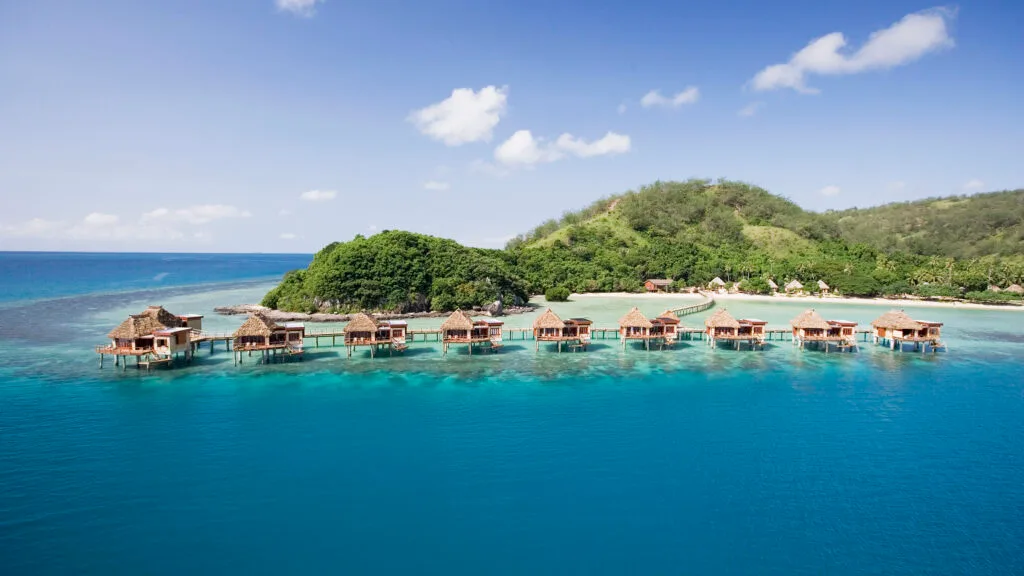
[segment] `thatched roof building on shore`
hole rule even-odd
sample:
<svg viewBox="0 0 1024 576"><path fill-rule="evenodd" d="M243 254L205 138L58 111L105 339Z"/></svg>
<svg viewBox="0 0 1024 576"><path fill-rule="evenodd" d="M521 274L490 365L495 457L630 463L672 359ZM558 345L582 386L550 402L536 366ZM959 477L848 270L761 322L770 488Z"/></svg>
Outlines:
<svg viewBox="0 0 1024 576"><path fill-rule="evenodd" d="M1022 295L1020 294L1024 294L1024 289L1021 285L1014 283L1016 284L1012 284L1005 289L1006 292Z"/></svg>
<svg viewBox="0 0 1024 576"><path fill-rule="evenodd" d="M803 291L804 287L802 283L795 279L787 283L784 287L785 293L798 293Z"/></svg>
<svg viewBox="0 0 1024 576"><path fill-rule="evenodd" d="M818 280L817 283L818 288L821 293L826 294L831 290L830 286L822 280Z"/></svg>
<svg viewBox="0 0 1024 576"><path fill-rule="evenodd" d="M778 292L779 288L778 284L773 280L768 278L767 283L769 287L773 292Z"/></svg>

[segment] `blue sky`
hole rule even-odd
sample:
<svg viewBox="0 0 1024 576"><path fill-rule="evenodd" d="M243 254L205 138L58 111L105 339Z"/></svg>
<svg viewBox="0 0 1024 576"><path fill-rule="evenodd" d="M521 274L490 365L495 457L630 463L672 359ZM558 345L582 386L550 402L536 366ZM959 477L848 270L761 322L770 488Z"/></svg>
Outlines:
<svg viewBox="0 0 1024 576"><path fill-rule="evenodd" d="M1023 34L1024 4L980 2L959 6L897 1L868 1L824 7L822 2L520 2L503 4L448 0L400 3L293 0L64 1L0 2L0 249L311 252L332 241L395 227L444 236L477 246L500 247L506 239L568 209L660 179L724 177L749 181L816 211L894 201L1024 186Z"/></svg>

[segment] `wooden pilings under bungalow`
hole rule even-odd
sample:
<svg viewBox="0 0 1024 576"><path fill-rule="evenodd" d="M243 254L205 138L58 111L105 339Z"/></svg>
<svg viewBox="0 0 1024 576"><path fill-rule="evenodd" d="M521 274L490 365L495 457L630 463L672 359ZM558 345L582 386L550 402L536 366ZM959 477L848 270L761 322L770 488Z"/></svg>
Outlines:
<svg viewBox="0 0 1024 576"><path fill-rule="evenodd" d="M871 323L874 342L887 345L892 349L904 350L904 344L909 343L914 345L914 349L923 352L930 348L933 352L940 348L946 349L945 344L940 340L943 323L938 322L913 319L902 310L891 310L878 318Z"/></svg>
<svg viewBox="0 0 1024 576"><path fill-rule="evenodd" d="M479 346L491 351L498 351L502 346L502 332L503 322L493 318L474 320L467 314L461 310L456 310L441 324L442 346L443 355L447 355L450 345L466 344L469 354L472 355L474 346Z"/></svg>
<svg viewBox="0 0 1024 576"><path fill-rule="evenodd" d="M592 322L585 318L571 318L564 321L549 308L534 321L532 328L538 352L541 342L553 342L557 344L558 351L560 353L564 342L572 351L585 350L591 339L591 332Z"/></svg>
<svg viewBox="0 0 1024 576"><path fill-rule="evenodd" d="M804 349L809 342L827 353L832 344L839 350L857 350L856 335L857 322L842 320L825 320L815 309L809 309L802 313L791 321L793 344Z"/></svg>
<svg viewBox="0 0 1024 576"><path fill-rule="evenodd" d="M305 329L304 325L300 323L290 323L278 324L259 313L253 313L233 335L233 358L236 365L242 363L245 355L252 356L253 352L261 355L261 363L268 363L296 358L301 360L303 356L303 341Z"/></svg>
<svg viewBox="0 0 1024 576"><path fill-rule="evenodd" d="M401 352L407 349L406 338L408 327L407 322L400 320L380 321L365 313L355 314L344 329L344 342L347 352L347 356L351 357L354 350L359 347L365 346L369 348L371 357L375 357L377 351L386 347L390 356L395 351Z"/></svg>
<svg viewBox="0 0 1024 576"><path fill-rule="evenodd" d="M630 340L642 342L645 348L650 350L652 340L662 348L672 346L677 340L680 321L672 311L668 310L657 317L652 319L646 318L637 307L633 307L628 313L619 320L619 335L623 349Z"/></svg>
<svg viewBox="0 0 1024 576"><path fill-rule="evenodd" d="M736 319L723 307L706 319L705 324L705 332L709 346L716 348L719 341L733 342L735 349L739 350L741 343L746 342L752 350L758 347L764 348L765 340L766 321L757 319Z"/></svg>

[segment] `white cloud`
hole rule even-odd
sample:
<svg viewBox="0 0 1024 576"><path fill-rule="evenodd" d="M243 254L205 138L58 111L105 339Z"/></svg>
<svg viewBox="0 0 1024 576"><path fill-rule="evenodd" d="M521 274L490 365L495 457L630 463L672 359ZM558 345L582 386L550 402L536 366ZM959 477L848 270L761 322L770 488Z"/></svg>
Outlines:
<svg viewBox="0 0 1024 576"><path fill-rule="evenodd" d="M981 180L977 179L973 179L966 182L963 186L963 190L970 192L976 192L981 190L985 187L985 183Z"/></svg>
<svg viewBox="0 0 1024 576"><path fill-rule="evenodd" d="M747 105L739 110L737 114L742 117L751 117L755 115L758 111L764 107L764 103L759 101L755 101Z"/></svg>
<svg viewBox="0 0 1024 576"><path fill-rule="evenodd" d="M298 16L307 17L312 17L315 13L316 5L324 2L326 0L275 0L275 4L279 10L291 13Z"/></svg>
<svg viewBox="0 0 1024 576"><path fill-rule="evenodd" d="M691 86L669 98L664 96L657 90L653 90L644 95L640 102L643 107L648 108L657 106L664 107L679 107L685 104L691 104L696 103L699 99L700 93L697 87Z"/></svg>
<svg viewBox="0 0 1024 576"><path fill-rule="evenodd" d="M336 198L337 192L332 190L311 190L301 193L300 198L305 201L315 202L328 201L332 200Z"/></svg>
<svg viewBox="0 0 1024 576"><path fill-rule="evenodd" d="M554 162L568 155L584 158L605 155L612 155L628 152L631 147L631 137L610 132L600 139L590 142L567 133L562 134L552 144L541 138L535 138L529 130L519 130L507 140L497 147L494 153L495 159L500 163L511 166L530 166L541 163Z"/></svg>
<svg viewBox="0 0 1024 576"><path fill-rule="evenodd" d="M813 40L786 63L768 66L757 74L751 81L753 89L760 91L790 88L805 93L818 93L817 89L806 86L806 76L813 74L826 75L854 74L872 70L885 69L910 63L930 52L953 46L954 42L949 35L948 24L955 16L955 12L945 9L933 9L907 15L888 28L872 33L867 42L852 54L839 53L848 43L842 32L834 32Z"/></svg>
<svg viewBox="0 0 1024 576"><path fill-rule="evenodd" d="M100 213L89 213L83 220L83 224L90 226L112 226L117 224L120 218L116 215Z"/></svg>
<svg viewBox="0 0 1024 576"><path fill-rule="evenodd" d="M819 194L823 196L830 197L836 196L840 194L841 190L838 186L834 185L829 185L819 190Z"/></svg>
<svg viewBox="0 0 1024 576"><path fill-rule="evenodd" d="M14 237L49 238L57 235L66 227L63 222L47 220L40 218L33 218L23 223L10 225L0 225L0 235Z"/></svg>
<svg viewBox="0 0 1024 576"><path fill-rule="evenodd" d="M437 181L426 181L423 186L425 190L439 191L448 190L450 187L449 183L445 182Z"/></svg>
<svg viewBox="0 0 1024 576"><path fill-rule="evenodd" d="M194 205L189 207L171 210L162 207L143 214L141 219L143 223L152 222L177 222L195 225L200 225L223 219L247 218L251 216L250 212L231 205L209 204L207 205Z"/></svg>
<svg viewBox="0 0 1024 576"><path fill-rule="evenodd" d="M449 146L458 146L465 143L491 140L494 128L500 121L501 117L506 111L508 87L487 86L476 92L468 88L455 89L449 98L411 113L407 119L411 122L424 134Z"/></svg>
<svg viewBox="0 0 1024 576"><path fill-rule="evenodd" d="M292 240L297 238L296 234L292 233L286 233L288 232L284 233L281 233L279 237L284 240Z"/></svg>
<svg viewBox="0 0 1024 576"><path fill-rule="evenodd" d="M622 115L623 113L624 115L627 110L627 106L624 102L618 106L617 110L618 114Z"/></svg>

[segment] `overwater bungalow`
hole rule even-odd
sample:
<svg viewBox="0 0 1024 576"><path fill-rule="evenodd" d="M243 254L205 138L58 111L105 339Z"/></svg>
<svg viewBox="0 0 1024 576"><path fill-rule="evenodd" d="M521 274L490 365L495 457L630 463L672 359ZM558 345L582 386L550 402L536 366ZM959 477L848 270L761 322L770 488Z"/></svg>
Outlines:
<svg viewBox="0 0 1024 576"><path fill-rule="evenodd" d="M786 284L784 287L785 294L802 294L804 290L804 285L795 279Z"/></svg>
<svg viewBox="0 0 1024 576"><path fill-rule="evenodd" d="M242 362L245 355L251 356L253 352L259 352L261 356L261 363L268 363L277 360L286 360L292 358L302 359L305 330L303 323L290 323L278 324L263 314L258 312L251 314L248 318L233 335L233 351L234 361L237 365Z"/></svg>
<svg viewBox="0 0 1024 576"><path fill-rule="evenodd" d="M110 355L115 357L115 365L126 366L127 358L134 358L136 366L150 368L155 365L169 364L176 358L182 357L190 361L193 353L193 330L201 330L202 315L177 316L169 312L161 306L150 305L141 313L132 315L108 334L112 344L96 347L96 351L100 356L100 367L102 367L104 356ZM196 318L191 325L189 318Z"/></svg>
<svg viewBox="0 0 1024 576"><path fill-rule="evenodd" d="M648 292L664 292L668 290L672 283L672 279L647 279L644 284L645 288Z"/></svg>
<svg viewBox="0 0 1024 576"><path fill-rule="evenodd" d="M460 310L456 310L445 321L441 326L443 355L447 354L450 344L466 344L470 355L472 355L474 345L481 346L485 345L488 350L495 351L501 348L503 321L491 318L483 319L474 321L469 315Z"/></svg>
<svg viewBox="0 0 1024 576"><path fill-rule="evenodd" d="M730 341L734 343L734 347L738 350L742 342L747 342L752 349L764 345L766 321L755 319L736 319L723 307L717 311L705 320L707 340L710 346L717 347L718 340Z"/></svg>
<svg viewBox="0 0 1024 576"><path fill-rule="evenodd" d="M366 313L356 313L344 328L344 342L347 352L347 356L351 357L353 352L357 347L364 346L369 347L371 357L375 357L376 351L383 347L388 347L389 355L394 351L403 351L407 348L406 344L408 331L408 322L398 320L386 321L379 321Z"/></svg>
<svg viewBox="0 0 1024 576"><path fill-rule="evenodd" d="M658 317L653 319L646 318L637 307L633 307L619 322L619 336L624 349L628 341L632 340L641 341L647 350L650 350L651 342L656 342L660 347L670 346L674 343L677 337L678 318L670 310Z"/></svg>
<svg viewBox="0 0 1024 576"><path fill-rule="evenodd" d="M537 350L538 350L541 342L556 342L560 353L562 346L565 342L573 350L585 350L591 339L591 330L592 322L585 318L572 318L563 321L549 307L533 322L533 332Z"/></svg>
<svg viewBox="0 0 1024 576"><path fill-rule="evenodd" d="M855 334L857 322L842 320L826 320L813 309L808 309L791 321L792 331L792 343L804 349L807 343L813 343L828 352L830 345L834 345L839 349L857 349Z"/></svg>
<svg viewBox="0 0 1024 576"><path fill-rule="evenodd" d="M904 343L913 343L916 350L923 352L930 346L933 352L938 348L946 346L940 341L942 323L922 320L914 320L902 310L892 310L882 315L871 323L874 342L886 344L892 349L903 350Z"/></svg>

